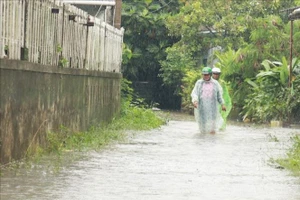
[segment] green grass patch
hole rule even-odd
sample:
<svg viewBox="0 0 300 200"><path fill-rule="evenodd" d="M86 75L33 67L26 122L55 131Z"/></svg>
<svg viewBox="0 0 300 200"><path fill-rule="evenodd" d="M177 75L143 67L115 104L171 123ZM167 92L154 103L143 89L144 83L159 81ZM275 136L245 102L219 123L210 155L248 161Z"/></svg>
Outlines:
<svg viewBox="0 0 300 200"><path fill-rule="evenodd" d="M291 171L296 175L300 176L300 139L299 135L295 135L297 136L292 137L293 143L293 145L288 151L285 158L277 159L276 162L282 167Z"/></svg>
<svg viewBox="0 0 300 200"><path fill-rule="evenodd" d="M150 109L143 108L137 107L131 107L122 111L122 117L113 121L114 122L109 125L110 129L119 130L148 130L159 127L160 126L164 124L165 124L165 119L162 118L157 115Z"/></svg>
<svg viewBox="0 0 300 200"><path fill-rule="evenodd" d="M37 151L38 155L48 154L55 153L59 155L63 152L68 151L79 151L94 150L98 150L106 146L114 141L121 141L125 139L125 131L132 130L149 130L160 127L161 125L165 124L165 120L157 115L150 109L143 108L137 107L126 107L122 112L121 117L113 119L111 123L105 125L101 124L98 126L91 127L88 131L80 132L72 132L67 128L62 126L59 132L51 132L47 134L47 144L45 148L41 148Z"/></svg>
<svg viewBox="0 0 300 200"><path fill-rule="evenodd" d="M60 130L56 132L49 132L46 136L46 145L42 146L37 146L33 145L28 148L25 158L17 161L14 161L5 166L1 166L0 177L2 173L2 169L16 169L24 167L28 168L32 168L32 166L37 166L37 163L43 163L43 165L48 165L52 170L59 171L63 163L71 163L84 155L78 154L79 152L98 151L110 144L117 142L124 141L127 137L131 130L135 133L140 130L143 131L157 128L166 123L166 119L158 115L150 109L130 106L124 106L119 117L112 120L112 122L108 124L101 124L91 127L89 130L81 132L74 132L67 128L68 127L61 126Z"/></svg>
<svg viewBox="0 0 300 200"><path fill-rule="evenodd" d="M135 133L140 130L143 131L157 128L166 123L166 119L158 115L150 109L138 107L126 106L122 110L121 115L117 118L113 119L111 123L107 124L101 124L91 127L89 130L81 132L74 132L67 128L68 127L61 126L60 130L56 132L49 132L46 136L46 145L42 146L37 146L33 145L28 148L25 158L17 161L14 161L4 166L1 166L0 177L2 173L2 169L16 169L24 167L31 168L39 163L50 162L45 165L49 165L53 169L59 171L60 167L63 163L70 163L78 159L78 152L89 151L98 151L110 144L116 142L124 141L127 137L131 130Z"/></svg>

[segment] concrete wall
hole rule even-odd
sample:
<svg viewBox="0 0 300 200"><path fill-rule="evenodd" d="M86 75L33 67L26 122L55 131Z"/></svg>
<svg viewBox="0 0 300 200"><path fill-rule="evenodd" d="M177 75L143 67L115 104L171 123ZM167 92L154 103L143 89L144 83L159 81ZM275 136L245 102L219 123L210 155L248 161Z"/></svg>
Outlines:
<svg viewBox="0 0 300 200"><path fill-rule="evenodd" d="M90 71L79 69L64 69L53 66L44 66L23 61L0 59L0 104L0 127L1 135L0 142L1 156L0 160L2 164L13 160L22 158L30 145L43 145L47 131L56 131L62 125L75 131L84 131L92 125L110 121L119 111L120 107L120 83L122 76L120 73Z"/></svg>

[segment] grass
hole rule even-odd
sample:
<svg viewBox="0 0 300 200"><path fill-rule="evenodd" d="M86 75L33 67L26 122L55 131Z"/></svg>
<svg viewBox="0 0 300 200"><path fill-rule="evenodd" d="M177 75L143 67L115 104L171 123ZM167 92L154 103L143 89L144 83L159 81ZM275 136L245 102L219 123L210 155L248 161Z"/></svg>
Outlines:
<svg viewBox="0 0 300 200"><path fill-rule="evenodd" d="M300 176L300 137L299 135L295 135L297 136L292 137L293 143L293 145L288 151L285 158L276 159L275 161L282 167L289 170L294 174Z"/></svg>
<svg viewBox="0 0 300 200"><path fill-rule="evenodd" d="M46 138L46 145L42 146L36 146L32 145L27 151L26 158L18 161L13 161L8 166L0 166L2 167L13 169L21 168L21 166L29 167L43 161L48 158L53 161L52 165L58 169L60 168L61 163L66 162L64 161L66 153L68 162L78 159L75 152L91 151L93 150L97 151L114 142L123 141L126 139L126 132L131 131L149 130L157 128L166 123L166 119L160 116L159 116L150 109L127 106L122 110L120 117L113 119L111 123L107 124L100 124L97 126L91 127L89 130L81 132L74 132L66 127L62 126L58 132L48 132Z"/></svg>
<svg viewBox="0 0 300 200"><path fill-rule="evenodd" d="M132 130L148 130L159 127L165 123L163 119L157 116L152 110L138 107L128 107L125 111L124 109L120 118L116 118L110 123L106 125L100 125L96 127L91 127L88 131L84 132L77 132L75 133L70 131L64 127L61 128L60 132L56 133L49 133L47 136L47 145L44 151L48 153L54 152L59 154L63 151L73 151L94 150L98 150L114 141L120 141L125 139L125 131Z"/></svg>

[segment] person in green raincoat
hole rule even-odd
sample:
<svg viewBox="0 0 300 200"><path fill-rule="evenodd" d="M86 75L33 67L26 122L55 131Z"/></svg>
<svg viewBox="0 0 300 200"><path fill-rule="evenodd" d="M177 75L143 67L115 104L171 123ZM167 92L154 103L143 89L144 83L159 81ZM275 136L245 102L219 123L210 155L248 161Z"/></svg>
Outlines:
<svg viewBox="0 0 300 200"><path fill-rule="evenodd" d="M223 98L225 102L226 110L226 112L221 112L221 115L223 119L223 122L220 128L220 130L225 130L226 128L226 126L227 118L232 108L232 104L231 97L230 97L226 83L226 82L220 79L221 72L220 68L214 67L212 70L212 75L213 79L217 80L220 84L222 86L223 94Z"/></svg>
<svg viewBox="0 0 300 200"><path fill-rule="evenodd" d="M202 70L202 78L196 82L191 94L192 100L195 110L195 117L197 124L198 122L199 128L201 133L206 133L215 134L219 127L219 121L222 117L219 111L219 103L221 106L222 110L226 111L224 100L222 96L222 90L221 86L217 81L212 78L212 69L209 67L204 67Z"/></svg>

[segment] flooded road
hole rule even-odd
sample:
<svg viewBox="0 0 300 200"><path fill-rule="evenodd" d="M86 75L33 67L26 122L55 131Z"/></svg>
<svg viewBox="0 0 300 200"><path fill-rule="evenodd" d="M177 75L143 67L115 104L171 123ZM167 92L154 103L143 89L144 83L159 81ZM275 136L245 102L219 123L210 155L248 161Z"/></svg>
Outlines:
<svg viewBox="0 0 300 200"><path fill-rule="evenodd" d="M56 172L53 168L49 168L46 164L32 167L5 172L1 178L1 200L116 200L132 199L146 200L255 200L300 200L300 178L292 176L288 171L278 168L270 164L270 159L283 156L290 143L290 137L300 132L300 130L281 128L260 128L230 125L225 132L221 132L214 135L199 135L197 125L194 121L170 121L168 125L156 130L139 133L125 142L113 145L99 152L82 153L77 161L65 163L61 169Z"/></svg>

